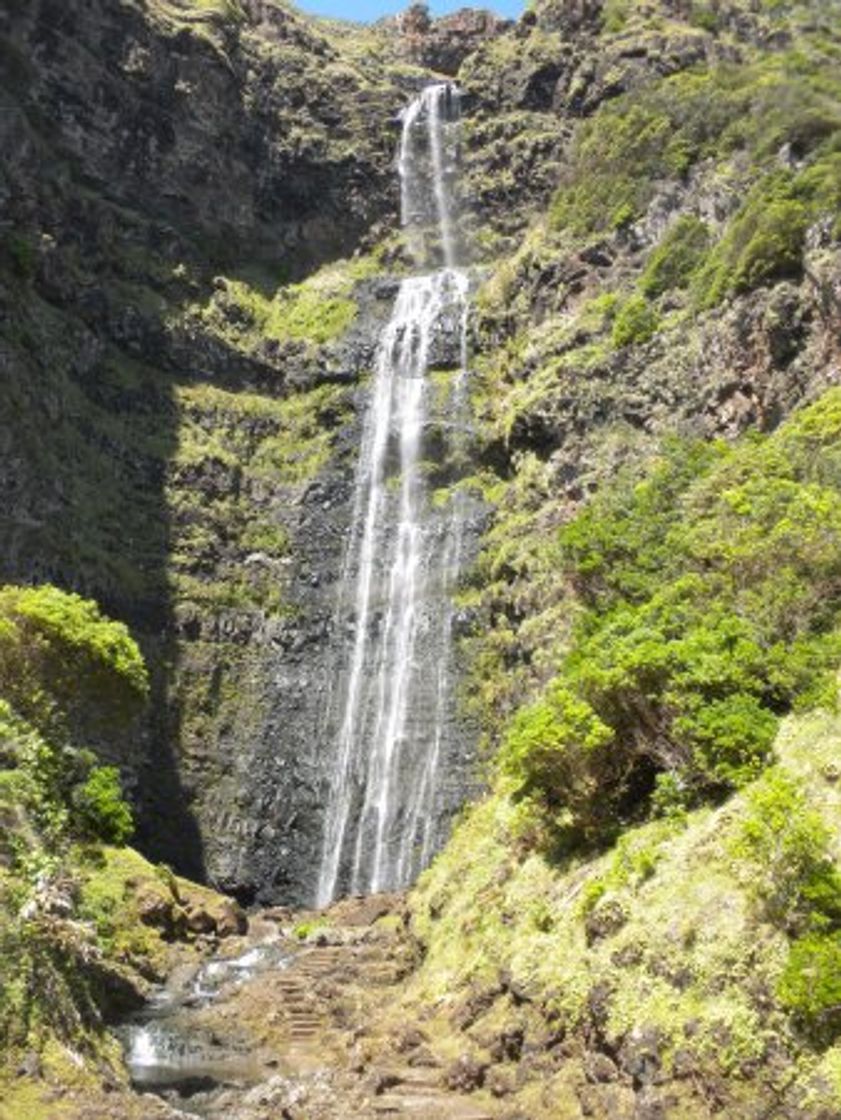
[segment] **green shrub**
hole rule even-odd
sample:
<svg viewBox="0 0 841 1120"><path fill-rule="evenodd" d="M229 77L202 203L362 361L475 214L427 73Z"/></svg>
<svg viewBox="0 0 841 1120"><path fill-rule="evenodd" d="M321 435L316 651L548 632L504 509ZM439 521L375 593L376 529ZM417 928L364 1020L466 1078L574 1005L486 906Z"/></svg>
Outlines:
<svg viewBox="0 0 841 1120"><path fill-rule="evenodd" d="M820 1043L829 1044L841 1031L841 932L830 935L808 935L793 942L776 991L780 1000Z"/></svg>
<svg viewBox="0 0 841 1120"><path fill-rule="evenodd" d="M602 12L602 26L604 31L608 33L616 33L621 31L627 22L630 6L630 0L606 0Z"/></svg>
<svg viewBox="0 0 841 1120"><path fill-rule="evenodd" d="M679 218L669 229L658 246L651 252L640 280L640 288L644 295L653 298L669 291L685 287L702 261L710 243L710 232L707 225L694 216L686 215Z"/></svg>
<svg viewBox="0 0 841 1120"><path fill-rule="evenodd" d="M590 706L557 683L536 703L520 711L514 719L504 740L500 756L501 770L515 781L518 798L530 798L537 792L542 799L535 802L547 813L552 830L569 840L586 841L605 826L595 796L596 790L611 768L610 746L614 733L596 715Z"/></svg>
<svg viewBox="0 0 841 1120"><path fill-rule="evenodd" d="M829 832L819 814L810 808L803 792L785 772L772 767L747 794L747 811L731 844L731 854L738 860L749 864L750 889L765 918L789 932L797 934L826 932L841 923L841 878L832 859Z"/></svg>
<svg viewBox="0 0 841 1120"><path fill-rule="evenodd" d="M582 606L558 676L540 699L513 717L502 751L503 764L558 839L605 840L617 822L639 814L649 801L653 809L675 816L704 798L717 797L754 780L768 763L780 715L792 710L837 703L835 672L841 654L841 389L799 413L769 439L746 439L736 446L670 443L648 475L630 471L602 490L560 534L560 563Z"/></svg>
<svg viewBox="0 0 841 1120"><path fill-rule="evenodd" d="M130 808L123 799L119 771L113 766L100 766L93 769L85 782L73 791L74 822L82 831L103 842L120 846L126 843L134 831L134 825Z"/></svg>
<svg viewBox="0 0 841 1120"><path fill-rule="evenodd" d="M657 331L659 323L657 313L642 295L633 295L622 305L617 314L612 328L611 339L614 345L618 347L647 342Z"/></svg>
<svg viewBox="0 0 841 1120"><path fill-rule="evenodd" d="M94 602L48 585L31 588L8 586L0 588L0 696L5 696L21 716L50 736L67 737L70 726L102 726L131 719L148 694L148 678L142 655L124 624L107 620Z"/></svg>
<svg viewBox="0 0 841 1120"><path fill-rule="evenodd" d="M692 25L713 33L719 30L720 22L720 13L713 0L694 0L691 6L689 21Z"/></svg>
<svg viewBox="0 0 841 1120"><path fill-rule="evenodd" d="M710 158L727 168L735 151L768 180L780 148L788 144L797 158L811 163L793 178L797 182L790 201L803 204L811 217L819 212L837 215L838 177L833 166L841 124L841 89L835 60L790 50L739 65L725 64L685 71L606 103L580 127L567 169L550 208L551 224L580 238L619 228L640 218L663 181L682 177L700 160ZM759 205L740 215L724 237L739 242L727 251L729 269L740 273L734 283L749 286L795 270L803 214L789 204L763 217ZM710 28L714 13L712 4L694 3L691 16ZM626 5L618 3L604 12L611 27L618 31L626 15ZM760 184L757 197L766 191Z"/></svg>
<svg viewBox="0 0 841 1120"><path fill-rule="evenodd" d="M789 173L778 173L767 178L756 187L733 220L699 276L696 287L698 302L705 307L713 306L726 296L747 291L779 279L799 276L802 270L802 257L805 235L810 219L810 212L802 201L794 197L793 181Z"/></svg>

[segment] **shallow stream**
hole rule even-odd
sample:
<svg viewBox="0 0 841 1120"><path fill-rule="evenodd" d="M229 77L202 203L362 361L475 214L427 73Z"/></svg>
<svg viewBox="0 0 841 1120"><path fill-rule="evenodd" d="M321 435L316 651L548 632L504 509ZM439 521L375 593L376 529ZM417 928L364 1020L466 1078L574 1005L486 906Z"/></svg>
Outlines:
<svg viewBox="0 0 841 1120"><path fill-rule="evenodd" d="M171 975L166 984L156 988L144 1007L115 1028L124 1049L126 1062L135 1089L158 1094L183 1111L199 1116L212 1116L217 1094L232 1089L247 1089L265 1079L266 1073L245 1036L239 1040L235 1022L223 1035L204 1021L203 1011L263 973L286 970L295 955L289 944L278 939L253 945L237 956L218 956L195 968L180 968Z"/></svg>

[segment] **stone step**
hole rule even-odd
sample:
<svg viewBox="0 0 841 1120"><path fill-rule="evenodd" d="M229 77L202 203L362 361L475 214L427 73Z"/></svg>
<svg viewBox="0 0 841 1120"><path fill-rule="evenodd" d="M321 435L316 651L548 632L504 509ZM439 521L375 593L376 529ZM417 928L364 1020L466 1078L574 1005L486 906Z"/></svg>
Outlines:
<svg viewBox="0 0 841 1120"><path fill-rule="evenodd" d="M393 1076L399 1078L399 1086L416 1090L422 1089L444 1091L438 1070L408 1069L395 1072Z"/></svg>
<svg viewBox="0 0 841 1120"><path fill-rule="evenodd" d="M400 1115L415 1116L423 1120L495 1120L492 1114L483 1108L466 1101L462 1098L443 1099L433 1102L427 1097L388 1093L371 1102L372 1111L380 1115Z"/></svg>

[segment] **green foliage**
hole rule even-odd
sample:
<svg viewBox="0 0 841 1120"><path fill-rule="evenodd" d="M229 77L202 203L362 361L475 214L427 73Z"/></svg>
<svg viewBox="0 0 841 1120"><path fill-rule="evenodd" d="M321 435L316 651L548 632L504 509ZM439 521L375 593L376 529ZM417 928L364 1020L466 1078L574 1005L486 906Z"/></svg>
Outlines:
<svg viewBox="0 0 841 1120"><path fill-rule="evenodd" d="M706 31L715 32L719 29L720 13L717 3L713 0L695 0L691 5L689 20L691 24Z"/></svg>
<svg viewBox="0 0 841 1120"><path fill-rule="evenodd" d="M377 264L373 258L362 258L352 261L340 261L327 266L301 283L281 287L272 298L243 280L220 279L214 299L200 313L206 327L249 347L267 338L279 341L303 342L317 348L342 336L354 322L358 308L353 296L354 284L376 272Z"/></svg>
<svg viewBox="0 0 841 1120"><path fill-rule="evenodd" d="M606 0L602 12L602 26L604 31L608 33L618 33L625 27L629 12L630 0Z"/></svg>
<svg viewBox="0 0 841 1120"><path fill-rule="evenodd" d="M841 425L841 390L832 390L816 404L799 413L768 440L748 439L737 446L670 443L647 477L633 471L606 488L560 533L560 563L583 605L558 677L541 698L513 718L502 754L503 764L542 822L552 821L555 840L586 842L608 839L616 825L649 805L675 816L696 802L753 781L767 763L781 713L835 702L834 668L841 657L841 473L837 440Z"/></svg>
<svg viewBox="0 0 841 1120"><path fill-rule="evenodd" d="M841 923L841 878L831 855L831 836L819 813L810 807L803 790L780 767L769 770L747 795L747 811L730 846L732 856L750 866L750 891L768 920L794 934L823 933Z"/></svg>
<svg viewBox="0 0 841 1120"><path fill-rule="evenodd" d="M730 152L740 139L733 131L757 94L749 67L737 69L722 66L710 71L699 70L677 74L648 89L638 91L603 106L580 130L570 167L554 199L550 213L553 225L581 236L616 228L638 219L654 194L658 180L681 177L702 157Z"/></svg>
<svg viewBox="0 0 841 1120"><path fill-rule="evenodd" d="M699 299L709 307L729 293L743 291L782 276L799 275L804 231L817 216L838 214L838 136L841 129L837 67L833 60L792 50L737 66L724 64L679 73L605 104L579 129L571 160L550 208L551 225L580 239L620 228L641 218L661 182L681 178L699 161L711 158L726 176L732 174L734 160L751 167L748 198L725 231L723 241L703 270ZM702 264L706 246L700 221L686 217L653 255L641 290L651 296L677 284L682 286ZM629 4L617 3L604 9L609 28L617 31L627 17ZM785 145L805 165L796 172L779 172L777 155ZM713 5L695 3L691 18L709 28L715 16ZM667 260L670 250L676 255L673 265Z"/></svg>
<svg viewBox="0 0 841 1120"><path fill-rule="evenodd" d="M566 838L585 841L606 825L598 812L599 804L595 796L601 780L605 780L610 766L610 745L613 738L613 731L601 721L586 701L579 699L558 683L548 690L540 701L520 711L513 720L503 744L500 756L501 770L514 780L519 798L529 798L536 794L543 795L539 802L549 817L547 823L552 831Z"/></svg>
<svg viewBox="0 0 841 1120"><path fill-rule="evenodd" d="M659 321L656 312L643 296L633 295L618 309L610 337L614 345L618 347L643 343L653 337L657 330Z"/></svg>
<svg viewBox="0 0 841 1120"><path fill-rule="evenodd" d="M602 110L591 124L583 126L575 152L573 164L553 201L550 213L554 228L565 228L579 235L623 227L638 216L651 194L651 183L662 173L664 154L670 147L673 131L668 116L645 103L622 106L624 111Z"/></svg>
<svg viewBox="0 0 841 1120"><path fill-rule="evenodd" d="M81 827L89 832L91 836L106 843L124 845L132 835L134 828L131 810L123 798L119 772L114 766L94 767L85 782L74 789L72 798L75 817Z"/></svg>
<svg viewBox="0 0 841 1120"><path fill-rule="evenodd" d="M841 932L828 935L807 935L794 941L778 985L777 994L782 1004L797 1017L819 1042L830 1042L841 1030Z"/></svg>
<svg viewBox="0 0 841 1120"><path fill-rule="evenodd" d="M650 254L640 280L640 289L644 295L653 298L668 291L685 287L702 260L709 245L710 235L709 227L699 219L691 215L683 215L668 230L660 243Z"/></svg>
<svg viewBox="0 0 841 1120"><path fill-rule="evenodd" d="M72 725L91 726L114 721L123 722L135 714L148 693L148 678L140 650L123 624L105 619L94 602L48 585L32 588L0 587L0 694L6 697L23 717L48 734L66 738Z"/></svg>
<svg viewBox="0 0 841 1120"><path fill-rule="evenodd" d="M758 184L729 226L724 237L714 251L699 276L696 288L697 300L705 307L713 306L727 295L748 291L778 279L798 276L802 270L802 254L805 235L810 219L810 210L795 195L794 181L789 173L778 173Z"/></svg>

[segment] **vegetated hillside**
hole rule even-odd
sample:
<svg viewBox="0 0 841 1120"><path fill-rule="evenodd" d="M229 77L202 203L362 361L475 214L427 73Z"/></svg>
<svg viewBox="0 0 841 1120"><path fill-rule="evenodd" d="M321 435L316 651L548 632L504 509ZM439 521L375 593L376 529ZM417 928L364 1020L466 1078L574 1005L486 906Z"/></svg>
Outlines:
<svg viewBox="0 0 841 1120"><path fill-rule="evenodd" d="M497 505L480 560L462 595L465 644L473 661L467 699L483 719L492 793L466 817L414 897L415 925L426 953L413 997L438 1007L441 1036L460 1036L467 1066L529 1116L834 1116L839 1108L836 975L839 934L836 677L839 662L838 475L841 294L841 86L838 81L839 11L834 5L618 4L535 6L526 23L480 50L463 66L466 85L481 75L502 113L543 75L538 101L569 129L553 193L514 252L503 252L478 295L476 403L485 465L474 481Z"/></svg>
<svg viewBox="0 0 841 1120"><path fill-rule="evenodd" d="M46 578L93 596L136 628L148 659L153 702L132 730L91 740L130 779L144 847L251 898L301 898L317 857L324 756L315 730L330 666L330 617L370 358L404 261L395 226L394 114L433 72L456 73L464 94L464 218L477 270L473 367L477 472L464 483L494 510L458 614L467 706L483 728L490 796L470 811L414 898L415 929L427 956L407 994L409 1014L431 1014L445 1051L464 1049L467 1082L486 1082L515 1116L833 1117L839 1111L837 981L839 915L835 673L838 662L839 332L841 325L841 20L837 4L690 0L536 2L516 25L413 21L366 31L304 19L283 3L41 3L4 6L1 131L10 158L0 169L4 483L2 572L22 583ZM94 798L121 812L112 778L81 758L50 812ZM38 887L11 855L12 911ZM9 718L8 741L49 733L22 712ZM13 783L35 791L23 748L14 747ZM72 812L58 838L92 827Z"/></svg>

